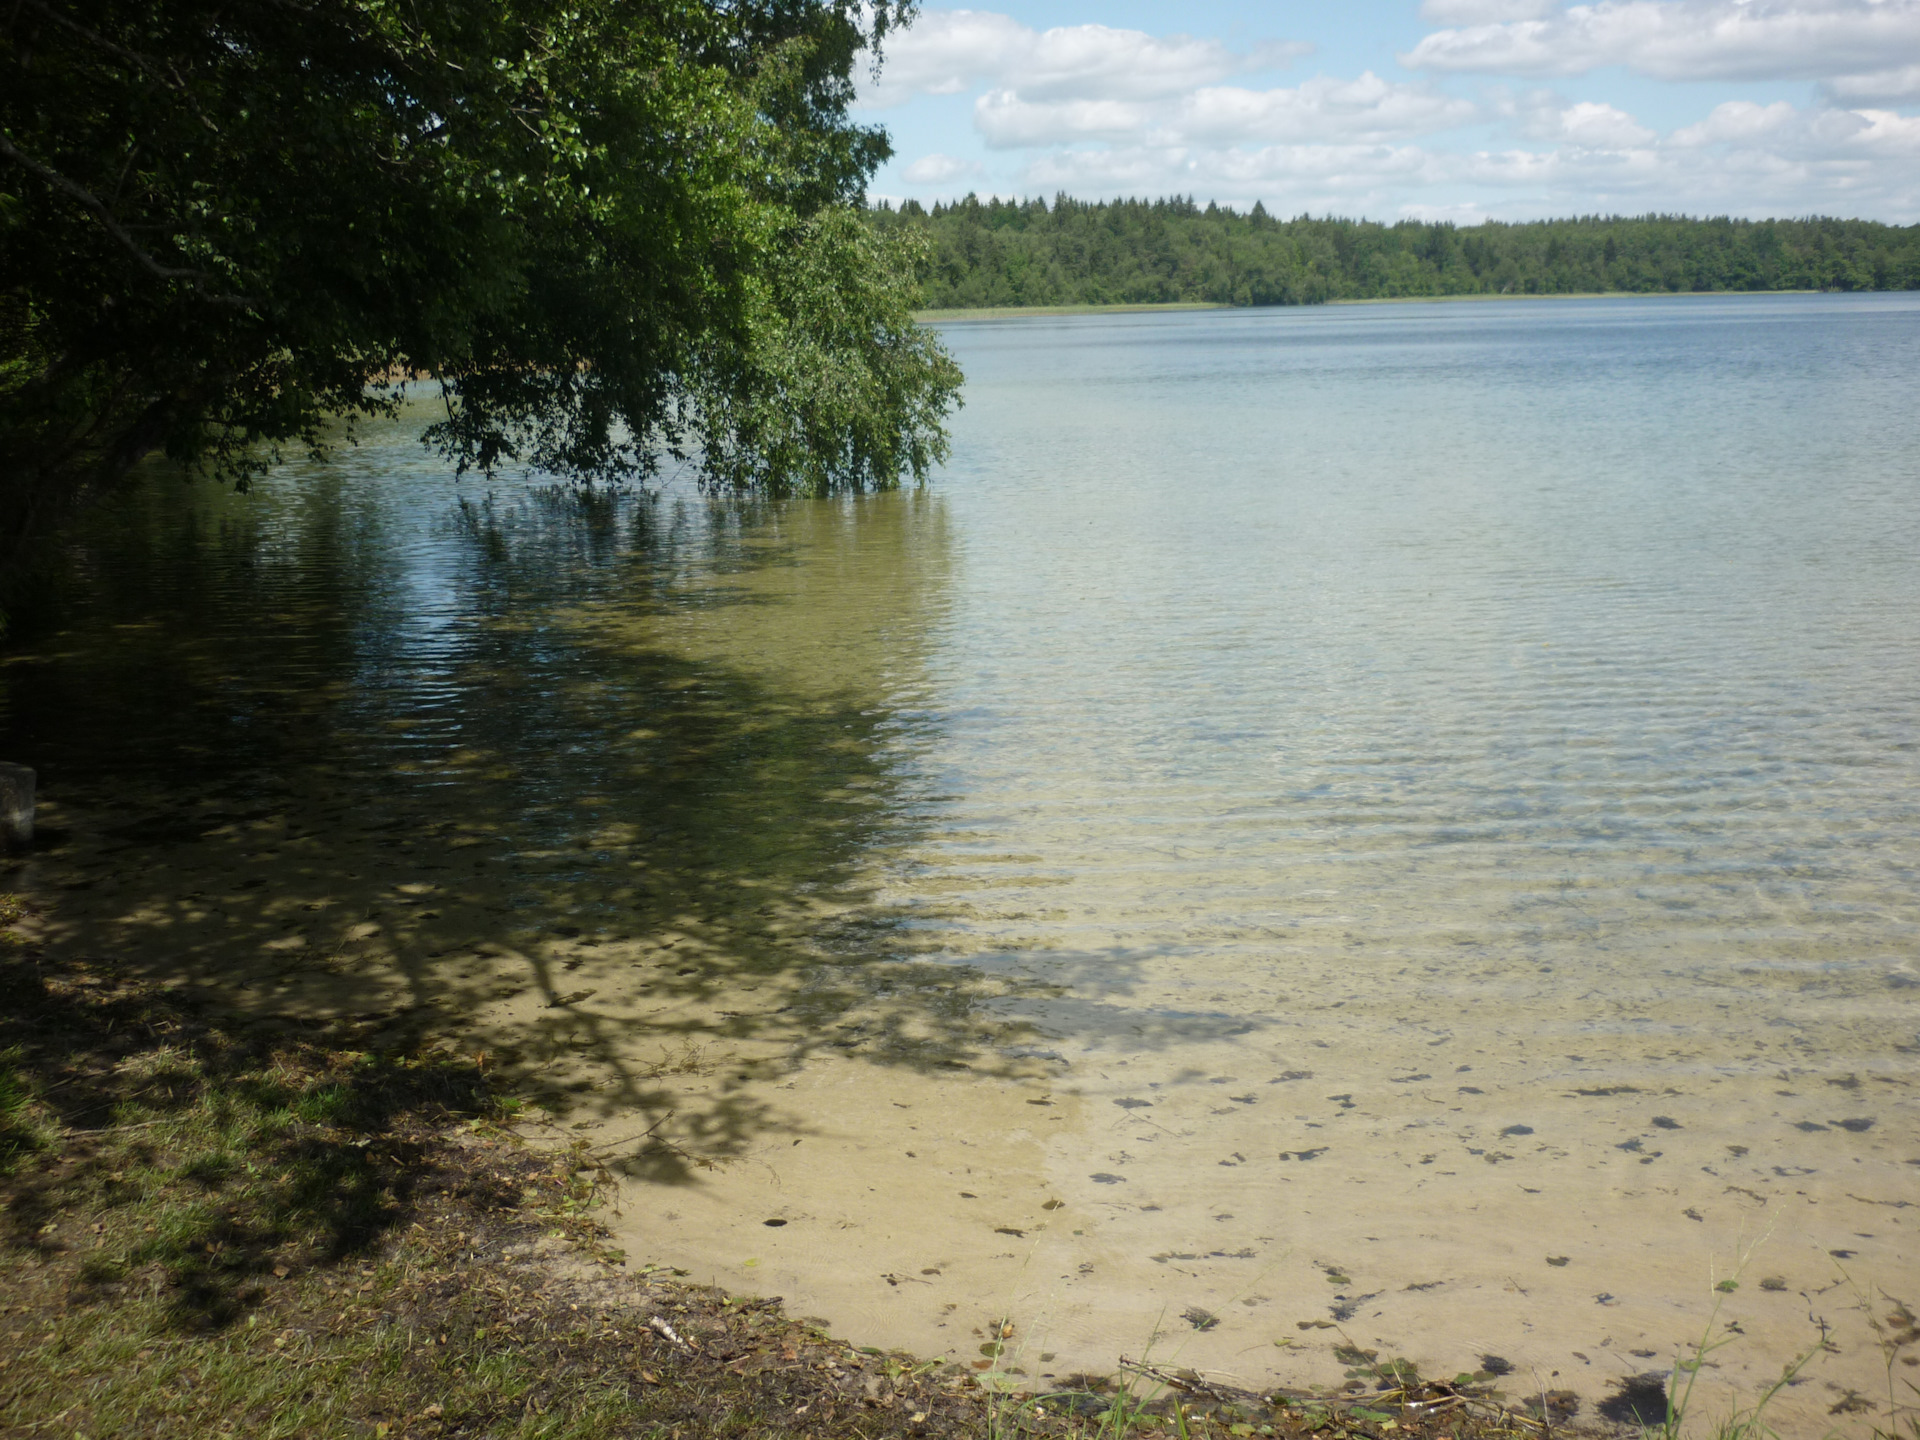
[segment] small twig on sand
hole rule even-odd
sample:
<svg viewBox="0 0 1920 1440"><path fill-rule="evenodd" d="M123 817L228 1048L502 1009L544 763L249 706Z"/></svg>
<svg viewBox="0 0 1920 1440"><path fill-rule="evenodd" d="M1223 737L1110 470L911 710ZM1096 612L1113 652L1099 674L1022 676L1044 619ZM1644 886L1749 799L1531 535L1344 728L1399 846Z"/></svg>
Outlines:
<svg viewBox="0 0 1920 1440"><path fill-rule="evenodd" d="M1119 1361L1120 1367L1175 1389L1222 1403L1230 1403L1242 1397L1208 1383L1193 1372L1171 1373L1141 1362L1135 1362L1122 1355Z"/></svg>

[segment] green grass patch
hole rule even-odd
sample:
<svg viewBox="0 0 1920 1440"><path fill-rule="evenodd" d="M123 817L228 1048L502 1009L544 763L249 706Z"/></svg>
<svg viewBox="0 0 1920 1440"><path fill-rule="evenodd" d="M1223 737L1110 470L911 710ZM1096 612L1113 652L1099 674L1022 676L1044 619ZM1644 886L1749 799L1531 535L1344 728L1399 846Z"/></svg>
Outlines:
<svg viewBox="0 0 1920 1440"><path fill-rule="evenodd" d="M1067 1377L1045 1392L995 1354L962 1366L850 1346L784 1314L778 1303L724 1294L612 1251L598 1211L607 1177L588 1150L526 1144L508 1124L518 1107L495 1091L477 1061L423 1038L397 1044L389 1028L244 1025L181 990L100 972L42 973L32 952L0 956L0 1320L0 1435L83 1437L539 1437L543 1439L972 1440L1265 1436L1484 1437L1555 1434L1573 1417L1561 1392L1505 1395L1491 1373L1427 1380L1411 1362L1346 1344L1347 1383L1335 1392L1243 1392L1185 1370L1121 1361L1120 1374ZM1912 1314L1899 1306L1885 1320L1890 1372L1920 1339ZM1766 1397L1720 1433L1758 1440ZM1659 1435L1676 1435L1691 1391L1682 1387ZM1886 1435L1910 1436L1911 1412L1894 1405Z"/></svg>

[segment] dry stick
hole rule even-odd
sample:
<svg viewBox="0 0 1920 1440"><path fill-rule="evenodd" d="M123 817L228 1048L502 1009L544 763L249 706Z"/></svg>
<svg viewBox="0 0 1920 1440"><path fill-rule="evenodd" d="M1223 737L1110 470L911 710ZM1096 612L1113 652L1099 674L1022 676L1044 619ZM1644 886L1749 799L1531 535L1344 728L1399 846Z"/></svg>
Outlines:
<svg viewBox="0 0 1920 1440"><path fill-rule="evenodd" d="M641 1131L629 1136L586 1149L586 1153L597 1159L603 1159L605 1154L625 1144L644 1139L657 1139L656 1131L676 1113L669 1109Z"/></svg>
<svg viewBox="0 0 1920 1440"><path fill-rule="evenodd" d="M1241 1397L1229 1391L1214 1386L1194 1375L1190 1378L1170 1373L1148 1364L1132 1361L1123 1355L1119 1360L1120 1367L1142 1375L1166 1386L1220 1402L1229 1403Z"/></svg>
<svg viewBox="0 0 1920 1440"><path fill-rule="evenodd" d="M178 1117L165 1117L144 1122L113 1125L95 1128L62 1128L57 1133L63 1138L102 1135L126 1131L141 1130L168 1123Z"/></svg>

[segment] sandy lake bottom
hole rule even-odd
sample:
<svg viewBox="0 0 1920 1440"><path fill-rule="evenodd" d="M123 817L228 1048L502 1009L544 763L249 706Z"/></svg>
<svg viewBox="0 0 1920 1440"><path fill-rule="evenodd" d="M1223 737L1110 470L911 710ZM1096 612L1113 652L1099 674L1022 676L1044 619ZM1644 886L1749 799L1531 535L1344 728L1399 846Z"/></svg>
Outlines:
<svg viewBox="0 0 1920 1440"><path fill-rule="evenodd" d="M1708 1415L1751 1401L1794 1357L1825 1343L1771 1414L1784 1435L1860 1434L1919 1373L1873 1329L1920 1288L1920 439L1909 401L1920 367L1920 301L1893 295L1076 317L951 327L970 385L952 463L929 491L783 506L711 503L682 487L585 498L527 483L456 484L399 432L236 497L156 478L74 540L69 599L24 630L0 668L0 754L41 768L44 844L3 880L31 898L48 955L92 955L201 984L261 1015L375 1015L474 1052L542 1103L542 1135L589 1145L623 1177L618 1228L633 1259L785 1301L852 1340L1055 1380L1145 1356L1248 1383L1339 1384L1356 1349L1441 1374L1502 1369L1508 1395L1568 1389L1593 1417L1627 1377L1669 1370L1719 1317L1696 1403Z"/></svg>
<svg viewBox="0 0 1920 1440"><path fill-rule="evenodd" d="M742 970L725 933L697 925L643 941L588 934L522 947L499 943L488 898L447 873L446 837L429 834L344 856L327 828L255 819L237 851L222 833L167 847L130 875L89 817L53 810L70 840L19 877L48 898L55 951L133 957L218 982L237 1003L278 1015L407 1013L437 991L430 1027L460 1046L488 1050L546 1100L554 1142L587 1141L626 1176L616 1228L631 1256L745 1293L774 1294L856 1342L975 1363L996 1320L1016 1327L996 1367L1042 1382L1146 1356L1246 1383L1338 1384L1349 1345L1445 1375L1509 1363L1508 1390L1574 1390L1591 1415L1627 1376L1665 1370L1701 1337L1716 1301L1731 1337L1700 1386L1708 1413L1751 1399L1789 1358L1827 1336L1831 1345L1773 1412L1787 1435L1848 1432L1847 1398L1884 1396L1888 1363L1870 1326L1915 1279L1916 1089L1895 966L1750 978L1689 998L1710 1014L1687 1026L1650 996L1591 998L1577 1012L1548 987L1449 1015L1439 986L1404 983L1374 1003L1279 1000L1261 1020L1206 1031L1180 985L1131 987L1137 1032L1066 1040L1072 1001L939 966L905 965L850 990Z"/></svg>

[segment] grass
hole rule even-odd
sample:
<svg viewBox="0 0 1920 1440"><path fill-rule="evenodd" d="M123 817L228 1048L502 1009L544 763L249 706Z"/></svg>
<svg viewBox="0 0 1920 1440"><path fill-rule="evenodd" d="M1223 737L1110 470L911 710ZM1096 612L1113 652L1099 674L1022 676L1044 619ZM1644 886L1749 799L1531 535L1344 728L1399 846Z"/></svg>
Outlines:
<svg viewBox="0 0 1920 1440"><path fill-rule="evenodd" d="M1765 1237L1747 1250L1734 1274L1713 1284L1714 1301L1705 1326L1690 1352L1678 1360L1664 1389L1664 1418L1641 1429L1641 1440L1782 1440L1766 1416L1770 1406L1786 1389L1799 1383L1819 1355L1833 1348L1825 1321L1816 1322L1820 1336L1784 1366L1780 1374L1751 1404L1718 1418L1699 1424L1694 1394L1701 1371L1713 1364L1710 1357L1741 1339L1737 1327L1720 1327L1719 1318L1726 1297L1739 1291L1741 1276ZM1920 1440L1920 1408L1900 1397L1902 1388L1920 1400L1920 1386L1897 1373L1920 1344L1920 1323L1907 1305L1879 1291L1860 1296L1887 1363L1887 1409L1869 1424L1873 1440ZM1849 1390L1829 1411L1835 1415L1861 1415L1878 1411L1878 1404Z"/></svg>
<svg viewBox="0 0 1920 1440"><path fill-rule="evenodd" d="M513 1100L496 1092L479 1058L363 1026L284 1028L243 1023L187 990L96 968L45 972L32 949L0 951L0 1436L13 1437L545 1437L549 1440L722 1437L979 1437L1071 1440L1256 1435L1451 1436L1537 1433L1495 1405L1448 1401L1422 1421L1404 1379L1353 1381L1347 1393L1319 1398L1230 1392L1191 1374L1140 1366L1122 1377L1085 1377L1050 1394L1009 1393L1005 1377L848 1345L785 1315L777 1302L730 1296L612 1251L601 1219L605 1174L585 1149L546 1150L518 1138Z"/></svg>
<svg viewBox="0 0 1920 1440"><path fill-rule="evenodd" d="M627 1275L596 1217L603 1174L584 1151L546 1151L521 1143L507 1127L513 1113L473 1060L433 1046L377 1053L348 1031L302 1036L230 1025L182 993L97 972L49 978L10 960L0 972L0 1088L7 1174L0 1182L0 1433L9 1436L480 1436L546 1437L953 1434L954 1427L911 1426L926 1377L907 1362L858 1355L765 1306L690 1286L665 1271Z"/></svg>
<svg viewBox="0 0 1920 1440"><path fill-rule="evenodd" d="M1226 1440L1226 1436L1452 1438L1560 1434L1555 1393L1509 1405L1492 1374L1423 1379L1409 1362L1346 1345L1347 1383L1330 1392L1242 1391L1150 1357L1110 1375L1074 1377L1050 1393L1025 1393L1017 1377L850 1346L784 1314L778 1301L728 1295L613 1251L602 1218L607 1176L587 1150L540 1148L519 1138L514 1099L497 1092L480 1058L364 1026L284 1028L242 1023L186 990L95 968L45 972L31 949L0 950L0 1437L451 1437L685 1440L713 1437L981 1440ZM1912 1314L1895 1305L1884 1322L1891 1396L1895 1359L1920 1339ZM1768 1395L1719 1440L1758 1440ZM1679 1436L1692 1391L1684 1387L1659 1437ZM1887 1439L1920 1437L1897 1406ZM1711 1321L1699 1357L1718 1344Z"/></svg>
<svg viewBox="0 0 1920 1440"><path fill-rule="evenodd" d="M1920 1382L1899 1371L1920 1368L1920 1320L1909 1305L1879 1291L1865 1297L1872 1327L1886 1360L1887 1387L1885 1424L1874 1429L1878 1440L1920 1440Z"/></svg>

